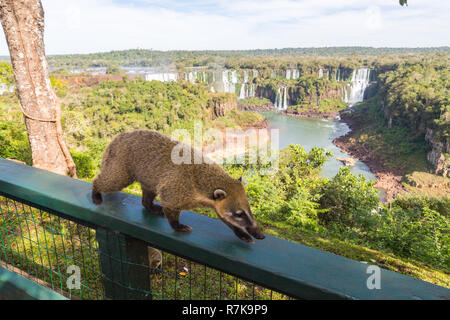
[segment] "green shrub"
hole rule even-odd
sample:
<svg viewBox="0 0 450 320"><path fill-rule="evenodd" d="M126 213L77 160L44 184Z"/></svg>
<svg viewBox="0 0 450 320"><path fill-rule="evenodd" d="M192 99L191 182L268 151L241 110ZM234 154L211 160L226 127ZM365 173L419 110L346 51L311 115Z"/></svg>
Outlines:
<svg viewBox="0 0 450 320"><path fill-rule="evenodd" d="M96 169L93 159L89 156L83 153L78 152L74 150L71 150L71 154L74 161L76 165L77 175L80 178L91 178L95 175Z"/></svg>
<svg viewBox="0 0 450 320"><path fill-rule="evenodd" d="M404 199L400 202L395 201L388 207L383 208L380 217L378 230L374 236L380 247L391 250L394 254L405 257L413 258L427 263L444 267L448 270L450 267L450 226L448 218L425 204L426 200L421 200L423 204L419 210L417 197L410 199ZM412 205L405 207L405 204L410 200Z"/></svg>
<svg viewBox="0 0 450 320"><path fill-rule="evenodd" d="M25 129L23 124L18 121L10 120L6 121L0 121L0 157L5 158L9 158L19 160L31 165L32 163L31 149L30 148L29 143Z"/></svg>
<svg viewBox="0 0 450 320"><path fill-rule="evenodd" d="M318 215L322 223L327 226L343 232L358 233L367 233L376 222L376 216L375 212L379 205L377 190L373 188L374 182L366 180L362 175L356 176L351 173L348 167L342 167L336 176L322 187L322 196L320 200L320 208L324 210Z"/></svg>

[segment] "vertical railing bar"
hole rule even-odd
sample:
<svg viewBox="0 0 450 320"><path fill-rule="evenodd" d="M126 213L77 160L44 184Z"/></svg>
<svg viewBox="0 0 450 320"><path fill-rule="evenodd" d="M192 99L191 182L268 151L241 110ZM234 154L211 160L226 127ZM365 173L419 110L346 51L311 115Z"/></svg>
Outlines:
<svg viewBox="0 0 450 320"><path fill-rule="evenodd" d="M73 231L76 227L76 224L73 222L69 220L68 221L68 235L70 235L70 245L71 243L73 261L78 263L79 261L76 255L75 250L74 242L73 237ZM80 286L79 293L79 297L82 298L82 286Z"/></svg>
<svg viewBox="0 0 450 320"><path fill-rule="evenodd" d="M223 272L219 271L219 300L222 300L222 273Z"/></svg>
<svg viewBox="0 0 450 320"><path fill-rule="evenodd" d="M190 259L189 262L189 299L192 300L192 265L191 267L192 263Z"/></svg>
<svg viewBox="0 0 450 320"><path fill-rule="evenodd" d="M61 219L58 215L57 218L59 224L62 229L61 234L61 240L63 251L64 259L66 267L66 271L68 270L69 264L68 266L67 256L64 243L65 242L64 235L65 237L63 230L64 232L63 224L61 221ZM72 289L69 287L67 287L69 298L72 298Z"/></svg>
<svg viewBox="0 0 450 320"><path fill-rule="evenodd" d="M204 276L203 291L203 299L206 300L206 283L207 275L206 277L207 272L207 268L205 264L204 267Z"/></svg>
<svg viewBox="0 0 450 320"><path fill-rule="evenodd" d="M11 253L11 264L15 265L14 252L11 244L11 240L9 238L9 232L6 225L5 217L4 210L1 205L1 202L0 204L0 209L2 214L2 218L4 223L4 227L6 232L6 235L5 233L8 242L9 250ZM7 258L9 257L5 256L6 259L9 259ZM5 200L6 202L6 198L4 198ZM8 262L8 261L9 260L5 261Z"/></svg>
<svg viewBox="0 0 450 320"><path fill-rule="evenodd" d="M10 231L12 234L12 236L15 232L14 231L14 227L11 221L11 212L9 208L8 199L7 197L6 199L6 209L9 214ZM16 251L19 255L18 256L18 260L19 260L18 264L21 266L23 265L22 261L22 257L17 243L14 242L16 241L12 241L16 246L17 250ZM15 264L14 253L15 251L13 247L12 244L10 245L13 263L14 264Z"/></svg>
<svg viewBox="0 0 450 320"><path fill-rule="evenodd" d="M86 228L88 244L88 251L90 252L89 256L94 256L91 251L94 249L93 246L93 245L91 241L91 232L92 232L94 231L89 228ZM94 292L97 294L97 291Z"/></svg>
<svg viewBox="0 0 450 320"><path fill-rule="evenodd" d="M33 260L33 265L35 269L36 277L39 278L39 274L37 266L36 266L37 264L34 257L33 242L32 244L31 237L32 239L31 233L28 222L28 219L26 219L26 214L25 208L23 203L21 203L22 207L22 212L25 218L24 220L25 220L26 227L28 231L29 240L30 244L32 260Z"/></svg>
<svg viewBox="0 0 450 320"><path fill-rule="evenodd" d="M165 299L165 291L164 287L165 281L165 275L164 268L165 264L164 260L166 256L166 253L164 252L162 252L162 274L161 272L162 277L161 284L161 288L162 298Z"/></svg>
<svg viewBox="0 0 450 320"><path fill-rule="evenodd" d="M34 227L36 235L36 242L38 243L37 247L38 247L39 256L41 263L41 267L43 268L42 273L42 279L45 280L46 278L45 272L45 268L42 256L41 247L39 240L39 232L38 232L36 224L38 224L38 223L35 218L33 212L33 208L28 206L32 221L34 222Z"/></svg>
<svg viewBox="0 0 450 320"><path fill-rule="evenodd" d="M2 245L3 252L4 256L4 260L7 261L8 261L8 258L6 250L6 245L3 238L2 231L3 227L1 228L0 229L0 238ZM3 212L1 206L3 197L1 195L0 198L0 212L3 216Z"/></svg>
<svg viewBox="0 0 450 320"><path fill-rule="evenodd" d="M82 261L82 268L84 276L84 281L86 288L88 288L87 277L85 265L86 265L85 260L83 248L83 244L81 240L81 236L80 229L81 226L77 224L75 228L78 235L78 239L80 244L80 249ZM80 298L82 298L83 294L82 287L84 286L80 286Z"/></svg>
<svg viewBox="0 0 450 320"><path fill-rule="evenodd" d="M31 274L30 269L28 262L27 250L24 239L24 233L22 227L21 219L18 211L17 208L16 202L13 200L14 212L16 217L20 232L20 240L22 243L24 255L25 264L27 264L23 266L24 269L28 269L26 271L27 274Z"/></svg>
<svg viewBox="0 0 450 320"><path fill-rule="evenodd" d="M106 237L107 241L105 241L109 244L107 247L107 256L109 261L109 265L111 266L112 269L112 261L111 250L110 243L109 234L110 233L106 232ZM111 283L114 283L115 281L115 273L113 272L111 272ZM112 290L112 295L113 293L112 299L115 299L116 295L116 289Z"/></svg>
<svg viewBox="0 0 450 320"><path fill-rule="evenodd" d="M57 248L54 233L54 219L53 215L49 215L50 219L51 227L50 229L52 237L54 247L54 251L56 252L58 251ZM57 266L60 282L60 288L61 292L63 292L62 275L60 267L59 259L57 254L55 254L55 258Z"/></svg>
<svg viewBox="0 0 450 320"><path fill-rule="evenodd" d="M129 277L125 274L124 269L124 260L122 256L122 245L121 241L120 236L116 236L115 238L117 242L119 254L120 268L120 279L121 277L119 284L120 285L124 287L127 286L129 289L130 287ZM125 293L125 298L129 297L128 296L128 292ZM126 283L125 279L128 279L128 283ZM128 263L128 261L125 261L125 263L129 264Z"/></svg>
<svg viewBox="0 0 450 320"><path fill-rule="evenodd" d="M175 256L175 273L174 271L175 276L174 291L174 298L176 301L177 293L177 283L178 273L177 258L179 257Z"/></svg>
<svg viewBox="0 0 450 320"><path fill-rule="evenodd" d="M46 229L44 221L43 216L41 209L39 209L40 217L41 221L40 226L41 224L44 235L45 248L47 252L47 257L49 262L50 270L50 280L52 288L53 289L54 289L53 278L53 271L52 273L53 267L51 261L51 257L48 248L48 244L46 234Z"/></svg>

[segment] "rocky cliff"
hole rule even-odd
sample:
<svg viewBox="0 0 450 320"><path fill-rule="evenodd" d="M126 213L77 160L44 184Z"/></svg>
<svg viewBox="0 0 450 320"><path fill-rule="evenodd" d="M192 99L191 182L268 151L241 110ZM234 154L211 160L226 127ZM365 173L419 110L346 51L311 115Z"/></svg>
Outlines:
<svg viewBox="0 0 450 320"><path fill-rule="evenodd" d="M231 109L237 109L237 102L236 95L229 93L211 93L210 98L208 102L208 107L212 111L212 115L214 118L221 117L225 116Z"/></svg>
<svg viewBox="0 0 450 320"><path fill-rule="evenodd" d="M445 177L450 177L450 141L442 141L436 137L432 129L427 128L425 138L429 143L431 147L431 151L427 155L427 160L432 164L434 168L435 174L441 175Z"/></svg>

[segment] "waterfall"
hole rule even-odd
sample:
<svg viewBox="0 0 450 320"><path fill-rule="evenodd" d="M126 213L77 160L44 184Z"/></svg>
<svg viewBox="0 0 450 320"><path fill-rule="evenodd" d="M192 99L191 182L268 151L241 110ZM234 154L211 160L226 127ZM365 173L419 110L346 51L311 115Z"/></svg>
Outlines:
<svg viewBox="0 0 450 320"><path fill-rule="evenodd" d="M248 73L248 71L246 70L244 70L244 79L243 83L248 83L249 78Z"/></svg>
<svg viewBox="0 0 450 320"><path fill-rule="evenodd" d="M281 88L278 88L275 100L275 107L278 109L280 109L279 102L280 98L279 97L281 94Z"/></svg>
<svg viewBox="0 0 450 320"><path fill-rule="evenodd" d="M282 86L278 88L275 101L275 107L279 110L287 110L288 106L287 99L287 86Z"/></svg>
<svg viewBox="0 0 450 320"><path fill-rule="evenodd" d="M336 68L338 69L335 69L335 81L341 81L341 75L340 68Z"/></svg>
<svg viewBox="0 0 450 320"><path fill-rule="evenodd" d="M366 68L361 68L353 70L351 82L349 87L350 91L348 95L344 97L346 103L352 105L358 102L363 101L364 97L364 92L368 85L370 80L370 69Z"/></svg>
<svg viewBox="0 0 450 320"><path fill-rule="evenodd" d="M283 106L283 110L287 110L287 87L284 87L284 93Z"/></svg>
<svg viewBox="0 0 450 320"><path fill-rule="evenodd" d="M251 83L251 84L248 83L249 79L248 71L244 69L244 73L243 82L240 89L239 95L239 99L245 99L251 97L255 97L255 84Z"/></svg>
<svg viewBox="0 0 450 320"><path fill-rule="evenodd" d="M343 86L345 87L342 87L343 93L343 101L347 103L348 103L348 93L347 86Z"/></svg>
<svg viewBox="0 0 450 320"><path fill-rule="evenodd" d="M223 92L230 93L235 93L235 85L238 81L237 80L237 73L234 69L233 71L228 70L224 70L222 73L222 78Z"/></svg>
<svg viewBox="0 0 450 320"><path fill-rule="evenodd" d="M176 81L178 78L178 73L149 73L145 74L145 80L150 81L156 80L157 81L163 82Z"/></svg>
<svg viewBox="0 0 450 320"><path fill-rule="evenodd" d="M286 72L286 79L288 80L292 80L290 79L294 80L298 78L299 76L299 70L297 69L287 69Z"/></svg>
<svg viewBox="0 0 450 320"><path fill-rule="evenodd" d="M246 87L246 83L243 83L240 89L239 98L240 99L245 99L247 96Z"/></svg>
<svg viewBox="0 0 450 320"><path fill-rule="evenodd" d="M252 83L250 87L249 97L255 97L255 84Z"/></svg>
<svg viewBox="0 0 450 320"><path fill-rule="evenodd" d="M205 72L197 70L194 70L187 73L185 73L184 79L192 83L196 83L197 79L200 83L204 83L207 82L207 75Z"/></svg>
<svg viewBox="0 0 450 320"><path fill-rule="evenodd" d="M323 78L323 69L319 69L318 76L319 79Z"/></svg>

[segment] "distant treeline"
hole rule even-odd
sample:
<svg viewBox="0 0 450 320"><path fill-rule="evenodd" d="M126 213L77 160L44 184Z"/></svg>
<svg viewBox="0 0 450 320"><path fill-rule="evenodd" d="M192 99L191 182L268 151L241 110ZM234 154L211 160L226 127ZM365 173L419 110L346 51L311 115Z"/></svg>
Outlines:
<svg viewBox="0 0 450 320"><path fill-rule="evenodd" d="M143 49L136 49L87 54L53 55L48 56L49 66L59 68L71 68L104 67L113 65L122 66L150 66L187 67L210 66L218 64L225 65L228 60L251 58L307 57L347 57L355 55L362 56L373 56L407 54L442 53L450 53L450 47L447 46L443 47L415 48L385 48L363 47L335 47L301 48L265 49L245 50L220 50L190 51L179 50L169 51L159 51ZM1 56L0 60L8 60L9 56Z"/></svg>

